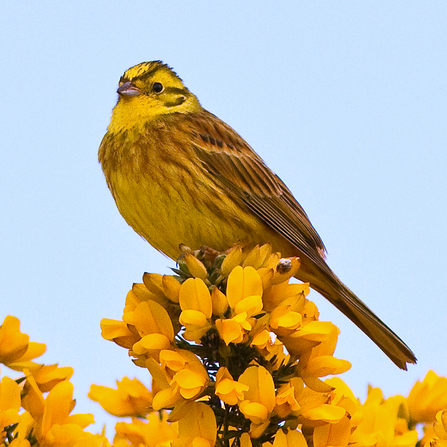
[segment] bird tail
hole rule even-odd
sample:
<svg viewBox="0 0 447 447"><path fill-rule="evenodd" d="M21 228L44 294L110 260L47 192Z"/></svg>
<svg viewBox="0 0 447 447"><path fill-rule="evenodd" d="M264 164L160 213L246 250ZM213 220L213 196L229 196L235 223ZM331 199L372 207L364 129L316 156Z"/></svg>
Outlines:
<svg viewBox="0 0 447 447"><path fill-rule="evenodd" d="M408 346L386 325L349 289L329 270L332 275L324 274L313 275L309 272L305 275L310 283L311 287L317 291L327 299L354 323L401 369L407 370L407 363L416 363L416 357Z"/></svg>

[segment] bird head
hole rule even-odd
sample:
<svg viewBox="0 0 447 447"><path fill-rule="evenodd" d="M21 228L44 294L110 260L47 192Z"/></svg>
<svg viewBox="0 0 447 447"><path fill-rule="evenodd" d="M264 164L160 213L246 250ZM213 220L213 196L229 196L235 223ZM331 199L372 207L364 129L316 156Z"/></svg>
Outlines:
<svg viewBox="0 0 447 447"><path fill-rule="evenodd" d="M128 69L120 79L118 90L118 101L113 111L112 118L109 129L113 131L125 130L135 126L140 126L157 119L162 115L177 113L189 113L198 111L202 109L198 100L185 86L182 81L170 67L160 61L141 63Z"/></svg>

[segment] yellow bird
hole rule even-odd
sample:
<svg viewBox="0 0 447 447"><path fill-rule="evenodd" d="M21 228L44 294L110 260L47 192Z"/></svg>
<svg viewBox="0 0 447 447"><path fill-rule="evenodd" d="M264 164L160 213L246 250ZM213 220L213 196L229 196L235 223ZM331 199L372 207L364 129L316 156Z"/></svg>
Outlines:
<svg viewBox="0 0 447 447"><path fill-rule="evenodd" d="M172 69L159 61L140 63L126 71L119 81L118 101L113 110L111 122L99 148L99 157L108 185L120 212L129 225L155 248L174 260L180 256L180 244L196 249L204 245L222 252L238 243L248 248L268 242L285 257L300 256L301 266L296 276L324 296L372 339L399 368L406 369L407 363L416 363L416 358L406 344L339 280L325 262L325 247L305 212L284 183L270 170L259 156L238 133L217 117L203 108L194 94L190 92Z"/></svg>

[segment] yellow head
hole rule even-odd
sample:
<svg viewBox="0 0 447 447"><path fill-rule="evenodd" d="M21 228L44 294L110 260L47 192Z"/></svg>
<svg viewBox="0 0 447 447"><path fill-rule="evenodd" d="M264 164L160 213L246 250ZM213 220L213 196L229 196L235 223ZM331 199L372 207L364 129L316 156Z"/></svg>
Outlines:
<svg viewBox="0 0 447 447"><path fill-rule="evenodd" d="M139 64L127 70L120 79L118 91L119 96L118 101L113 111L111 120L108 130L113 133L130 129L136 126L140 127L146 123L152 121L165 114L182 113L189 113L203 110L198 100L184 85L182 81L170 67L160 61L152 61Z"/></svg>

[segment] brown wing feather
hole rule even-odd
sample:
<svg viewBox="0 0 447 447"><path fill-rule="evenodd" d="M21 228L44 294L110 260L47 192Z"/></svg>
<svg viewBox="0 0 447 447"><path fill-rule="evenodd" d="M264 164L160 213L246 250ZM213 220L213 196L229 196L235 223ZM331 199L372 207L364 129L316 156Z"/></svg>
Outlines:
<svg viewBox="0 0 447 447"><path fill-rule="evenodd" d="M267 167L263 161L253 150L233 129L211 113L206 111L190 115L193 146L206 171L219 181L263 221L324 269L328 268L322 258L325 251L324 244L316 231L310 222L306 213L283 182Z"/></svg>
<svg viewBox="0 0 447 447"><path fill-rule="evenodd" d="M325 249L322 241L302 208L282 181L266 166L262 160L234 130L209 112L203 112L189 115L190 124L188 129L195 152L202 163L205 172L212 177L214 182L220 182L235 199L242 202L265 223L280 234L303 254L308 260L302 259L300 271L305 281L309 281L312 287L322 294L371 338L390 358L399 368L406 369L406 363L415 363L416 359L413 353L397 335L390 329L338 279L325 262L323 255Z"/></svg>

